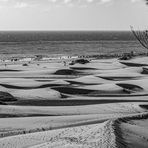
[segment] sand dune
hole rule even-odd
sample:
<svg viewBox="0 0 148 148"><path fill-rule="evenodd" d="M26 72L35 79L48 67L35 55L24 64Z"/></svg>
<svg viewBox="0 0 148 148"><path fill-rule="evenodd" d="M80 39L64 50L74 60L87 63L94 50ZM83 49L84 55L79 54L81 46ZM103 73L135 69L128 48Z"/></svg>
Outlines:
<svg viewBox="0 0 148 148"><path fill-rule="evenodd" d="M41 148L53 147L57 148L74 147L72 148L81 147L89 148L91 147L110 148L125 147L132 148L147 147L148 143L148 90L148 69L147 65L148 57L137 57L127 61L119 61L116 59L91 60L91 62L84 65L82 64L69 65L64 66L62 61L44 62L35 61L27 66L23 66L22 63L8 64L7 67L1 66L0 73L0 147L5 148Z"/></svg>

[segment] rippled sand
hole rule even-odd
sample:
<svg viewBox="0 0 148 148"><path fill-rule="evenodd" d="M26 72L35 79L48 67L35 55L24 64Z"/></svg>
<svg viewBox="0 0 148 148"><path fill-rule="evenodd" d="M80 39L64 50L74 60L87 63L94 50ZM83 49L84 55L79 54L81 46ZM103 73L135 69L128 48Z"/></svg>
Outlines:
<svg viewBox="0 0 148 148"><path fill-rule="evenodd" d="M148 67L147 65L148 57L137 57L127 61L120 61L116 59L90 60L92 62L85 64L77 64L64 67L62 62L42 63L31 63L27 66L22 66L22 64L12 64L5 67L1 65L0 72L0 148L54 148L64 148L68 147L79 148L95 147L108 148L126 147L131 148L147 147L148 143Z"/></svg>

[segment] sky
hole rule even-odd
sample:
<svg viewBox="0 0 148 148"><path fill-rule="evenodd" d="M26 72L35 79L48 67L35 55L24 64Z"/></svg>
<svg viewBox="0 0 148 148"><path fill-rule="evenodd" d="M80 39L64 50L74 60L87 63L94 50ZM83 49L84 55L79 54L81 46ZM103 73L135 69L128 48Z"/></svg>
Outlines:
<svg viewBox="0 0 148 148"><path fill-rule="evenodd" d="M136 28L145 29L148 24L148 5L146 5L144 0L0 0L0 30L59 30L130 30L130 24Z"/></svg>

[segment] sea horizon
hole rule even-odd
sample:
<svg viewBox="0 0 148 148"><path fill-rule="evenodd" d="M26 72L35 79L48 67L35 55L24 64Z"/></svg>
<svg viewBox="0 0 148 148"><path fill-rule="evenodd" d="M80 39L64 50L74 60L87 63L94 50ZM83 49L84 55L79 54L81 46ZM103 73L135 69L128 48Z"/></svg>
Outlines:
<svg viewBox="0 0 148 148"><path fill-rule="evenodd" d="M66 55L83 55L104 54L115 54L133 51L137 53L142 52L146 52L146 51L138 42L130 31L75 31L41 31L31 31L27 32L21 31L8 31L6 32L4 31L0 32L0 52L1 56L12 55L24 55L22 56L27 55L25 56L32 55Z"/></svg>

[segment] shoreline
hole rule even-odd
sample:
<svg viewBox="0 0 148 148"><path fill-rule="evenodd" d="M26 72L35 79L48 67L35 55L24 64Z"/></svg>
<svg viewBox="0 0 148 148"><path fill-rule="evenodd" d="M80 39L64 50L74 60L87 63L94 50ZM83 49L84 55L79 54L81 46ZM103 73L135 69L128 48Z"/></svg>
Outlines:
<svg viewBox="0 0 148 148"><path fill-rule="evenodd" d="M83 55L76 55L78 54L70 55L59 54L47 55L43 54L42 56L42 54L34 55L36 54L32 55L25 55L25 54L20 56L20 55L15 56L12 54L11 54L8 56L4 56L0 57L0 62L1 64L6 63L12 63L14 64L27 62L26 63L34 62L32 63L37 62L49 62L58 61L58 62L62 60L63 62L63 60L68 61L79 59L88 59L92 60L91 59L95 60L100 59L109 59L120 58L125 55L129 55L132 53L128 52L129 53L125 52L127 53L109 53L111 54L103 53L99 54ZM148 56L148 52L144 52L142 53L134 53L131 58L138 57L146 57Z"/></svg>

